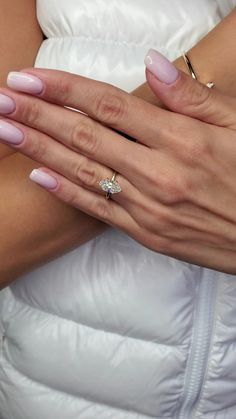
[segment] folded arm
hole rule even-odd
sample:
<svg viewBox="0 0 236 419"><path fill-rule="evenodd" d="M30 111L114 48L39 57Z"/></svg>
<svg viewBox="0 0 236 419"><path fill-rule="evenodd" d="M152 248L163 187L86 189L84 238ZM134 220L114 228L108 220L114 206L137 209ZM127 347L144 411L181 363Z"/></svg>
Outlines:
<svg viewBox="0 0 236 419"><path fill-rule="evenodd" d="M0 176L2 180L0 184L0 220L0 287L5 286L20 275L50 260L87 241L98 234L106 228L104 224L61 202L55 197L29 181L28 176L32 169L40 166L36 162L1 145L0 154ZM7 27L13 26L12 37L5 43L1 42L1 52L5 66L1 74L1 79L5 81L5 75L9 70L18 69L32 65L42 40L42 36L35 17L35 2L30 0L16 0L21 3L21 8L16 7L16 1L0 0L0 6L4 8L4 21L0 28L0 39L6 39ZM205 83L211 78L222 91L236 93L236 81L234 69L236 64L236 56L233 43L235 28L236 15L234 11L230 16L195 47L190 52L190 56L196 71L200 76L200 80ZM134 94L156 104L160 104L146 85L137 89ZM176 61L178 66L187 72L182 57ZM31 40L30 46L25 53L17 53L25 50L24 45L27 39ZM25 19L26 9L30 15ZM12 16L16 19L12 26ZM22 10L22 15L15 11ZM222 49L224 56L224 63L222 59ZM211 59L209 59L209 49L211 53Z"/></svg>

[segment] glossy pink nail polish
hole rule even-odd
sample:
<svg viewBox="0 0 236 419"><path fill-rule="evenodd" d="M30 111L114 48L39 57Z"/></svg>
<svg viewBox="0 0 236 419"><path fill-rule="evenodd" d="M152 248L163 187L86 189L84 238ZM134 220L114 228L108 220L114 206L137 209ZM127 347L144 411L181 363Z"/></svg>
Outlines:
<svg viewBox="0 0 236 419"><path fill-rule="evenodd" d="M14 112L14 111L16 107L14 100L8 96L0 93L0 114L8 114Z"/></svg>
<svg viewBox="0 0 236 419"><path fill-rule="evenodd" d="M175 82L178 78L179 76L179 72L173 64L165 57L157 51L153 49L150 49L147 54L144 61L147 68L157 79L163 83L167 84L171 84Z"/></svg>
<svg viewBox="0 0 236 419"><path fill-rule="evenodd" d="M26 93L37 94L41 93L43 89L43 82L38 78L30 74L21 72L11 72L8 74L7 83L8 87L9 87L16 90L21 91Z"/></svg>
<svg viewBox="0 0 236 419"><path fill-rule="evenodd" d="M29 178L36 183L47 189L53 189L57 187L58 183L57 179L56 179L52 176L39 169L34 169L30 174Z"/></svg>
<svg viewBox="0 0 236 419"><path fill-rule="evenodd" d="M10 123L5 121L6 120L0 120L0 140L2 140L6 143L10 144L11 145L17 145L21 143L23 141L24 137L23 132Z"/></svg>

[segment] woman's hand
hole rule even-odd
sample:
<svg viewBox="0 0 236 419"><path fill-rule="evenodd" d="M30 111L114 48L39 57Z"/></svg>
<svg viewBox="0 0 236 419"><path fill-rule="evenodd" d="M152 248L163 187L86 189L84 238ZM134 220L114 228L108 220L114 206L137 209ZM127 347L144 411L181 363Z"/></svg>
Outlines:
<svg viewBox="0 0 236 419"><path fill-rule="evenodd" d="M149 84L167 107L176 113L155 107L112 86L62 72L36 69L28 71L28 75L23 73L11 75L9 81L11 87L33 94L37 97L2 89L1 93L14 101L3 109L8 118L0 122L0 138L13 144L18 150L49 167L34 171L30 177L62 200L103 221L126 232L132 237L153 250L185 261L236 274L236 100L212 91L180 72L160 63L164 72L159 74L153 59L148 68L157 75L147 74ZM112 199L106 200L99 184L100 179L111 178L114 170L118 172L117 180L123 191L112 195ZM114 130L136 139L136 143L128 140ZM81 110L83 114L63 107Z"/></svg>

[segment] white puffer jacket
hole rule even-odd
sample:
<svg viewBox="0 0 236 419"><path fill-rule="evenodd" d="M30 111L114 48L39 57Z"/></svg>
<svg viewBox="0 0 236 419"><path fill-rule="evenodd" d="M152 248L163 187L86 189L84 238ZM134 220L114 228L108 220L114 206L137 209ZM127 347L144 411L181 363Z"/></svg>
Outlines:
<svg viewBox="0 0 236 419"><path fill-rule="evenodd" d="M0 419L236 419L236 278L175 260L155 253L141 246L122 233L110 230L94 240L23 277L0 293ZM144 81L144 56L150 47L156 48L173 59L189 48L236 5L235 0L38 0L38 17L46 38L37 56L36 66L61 69L107 81L128 90L132 89Z"/></svg>

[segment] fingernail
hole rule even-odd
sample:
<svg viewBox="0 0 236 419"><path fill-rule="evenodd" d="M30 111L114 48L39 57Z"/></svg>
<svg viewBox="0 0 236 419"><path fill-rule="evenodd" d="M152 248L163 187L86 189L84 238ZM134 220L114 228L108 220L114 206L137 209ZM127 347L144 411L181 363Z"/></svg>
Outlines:
<svg viewBox="0 0 236 419"><path fill-rule="evenodd" d="M17 128L13 125L3 120L0 120L0 139L9 144L16 145L20 144L23 141L24 137L23 132Z"/></svg>
<svg viewBox="0 0 236 419"><path fill-rule="evenodd" d="M0 94L0 113L3 114L7 114L11 113L15 110L16 106L14 100L10 98L10 97L3 94Z"/></svg>
<svg viewBox="0 0 236 419"><path fill-rule="evenodd" d="M179 76L179 72L173 64L165 57L154 49L150 49L147 54L144 61L147 68L158 80L162 82L167 84L171 84L175 82Z"/></svg>
<svg viewBox="0 0 236 419"><path fill-rule="evenodd" d="M58 183L57 179L47 173L46 173L39 169L35 169L30 173L29 178L36 183L46 188L47 189L53 189L57 187Z"/></svg>
<svg viewBox="0 0 236 419"><path fill-rule="evenodd" d="M27 93L38 94L42 92L44 85L43 87L43 82L38 78L30 74L21 72L10 72L8 75L7 80L7 84L10 88L21 91Z"/></svg>

